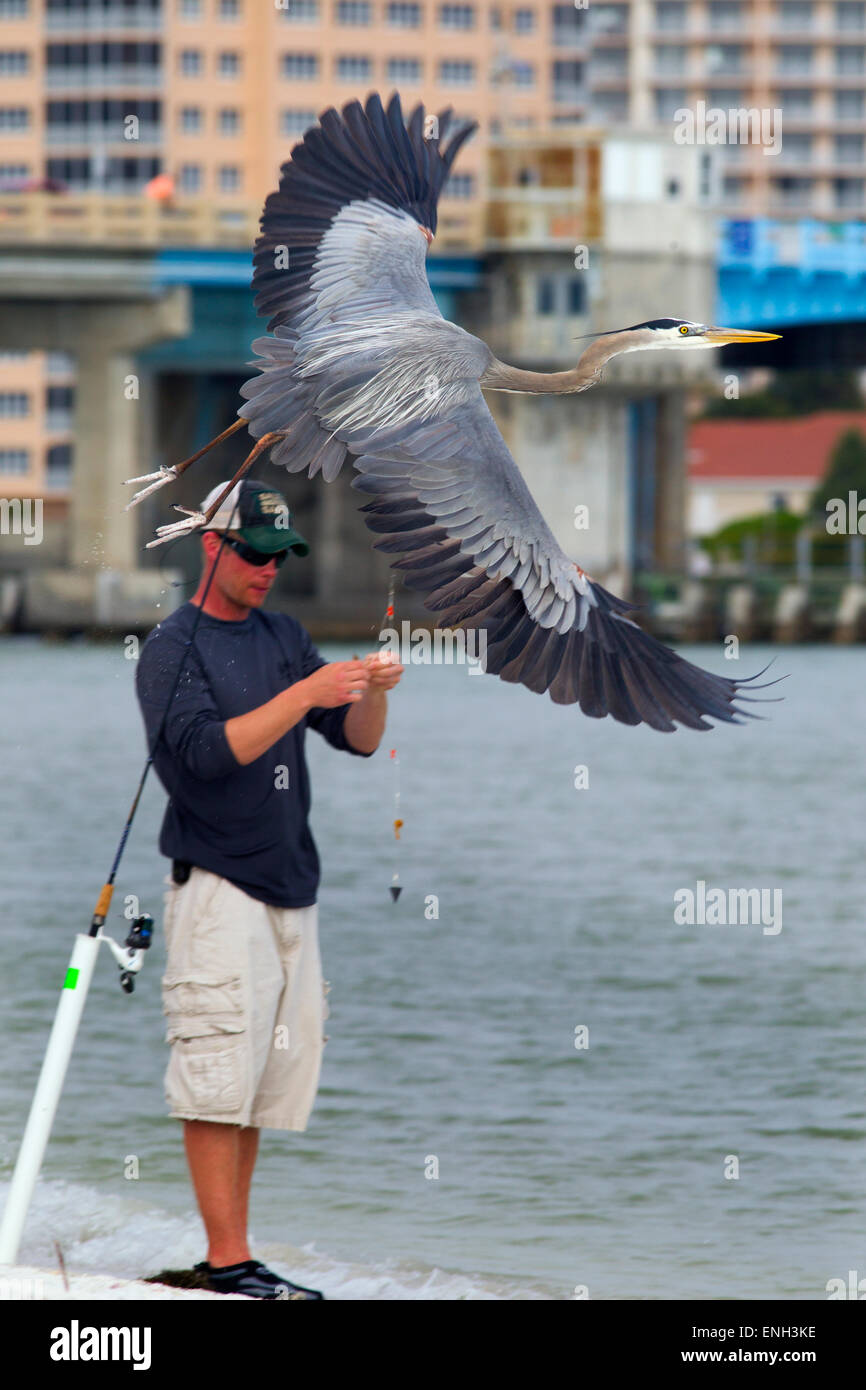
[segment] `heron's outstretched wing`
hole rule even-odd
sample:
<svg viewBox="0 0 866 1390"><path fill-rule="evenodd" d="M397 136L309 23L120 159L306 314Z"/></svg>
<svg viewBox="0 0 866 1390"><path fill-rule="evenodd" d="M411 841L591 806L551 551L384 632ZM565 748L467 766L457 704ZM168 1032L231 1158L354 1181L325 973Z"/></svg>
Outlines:
<svg viewBox="0 0 866 1390"><path fill-rule="evenodd" d="M356 101L325 111L282 168L279 189L267 198L255 249L253 285L258 312L268 315L273 336L257 339L252 348L263 360L255 363L262 373L241 388L249 403L239 411L254 438L292 426L290 437L272 450L272 459L293 471L321 472L328 482L337 475L347 452L339 438L322 427L311 407L310 388L295 369L310 335L347 317L360 324L397 309L442 319L426 277L423 226L436 233L437 202L459 148L477 123L455 120L450 109L428 119L420 104L405 124L398 95L394 94L386 110L375 93L363 107Z"/></svg>
<svg viewBox="0 0 866 1390"><path fill-rule="evenodd" d="M747 682L713 675L690 663L646 633L625 615L633 608L584 575L559 546L542 517L478 390L477 396L451 411L447 420L420 422L398 447L381 446L356 458L355 488L374 496L362 509L369 529L381 534L375 548L404 555L393 566L402 571L407 584L423 593L425 606L440 615L436 626L476 629L486 671L550 696L558 704L578 703L585 714L674 732L677 722L693 729L711 729L706 717L736 723L747 713L735 704Z"/></svg>

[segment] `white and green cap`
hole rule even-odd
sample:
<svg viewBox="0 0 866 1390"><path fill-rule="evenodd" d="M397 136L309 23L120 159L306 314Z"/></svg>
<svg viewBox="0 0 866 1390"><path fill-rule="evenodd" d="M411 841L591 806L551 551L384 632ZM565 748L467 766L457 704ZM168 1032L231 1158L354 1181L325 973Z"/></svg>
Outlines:
<svg viewBox="0 0 866 1390"><path fill-rule="evenodd" d="M237 532L247 543L263 553L273 553L289 549L301 556L307 556L310 548L307 542L293 527L292 515L287 502L281 494L260 481L243 478L229 493L205 529ZM227 480L213 487L201 504L201 510L206 512L228 485Z"/></svg>

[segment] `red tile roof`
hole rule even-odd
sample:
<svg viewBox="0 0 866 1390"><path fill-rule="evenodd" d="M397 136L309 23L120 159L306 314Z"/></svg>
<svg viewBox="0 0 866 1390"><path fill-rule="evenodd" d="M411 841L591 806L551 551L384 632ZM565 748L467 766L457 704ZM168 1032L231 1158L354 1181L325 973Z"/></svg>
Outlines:
<svg viewBox="0 0 866 1390"><path fill-rule="evenodd" d="M799 479L815 483L824 475L830 455L839 437L849 429L858 429L866 438L866 412L835 411L782 420L709 420L696 422L689 427L687 442L687 468L690 481L749 478L759 481L763 479Z"/></svg>

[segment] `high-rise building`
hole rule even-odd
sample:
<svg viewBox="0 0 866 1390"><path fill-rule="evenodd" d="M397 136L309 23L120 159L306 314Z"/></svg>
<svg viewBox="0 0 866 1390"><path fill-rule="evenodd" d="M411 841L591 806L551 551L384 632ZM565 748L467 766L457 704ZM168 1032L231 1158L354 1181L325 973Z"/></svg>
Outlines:
<svg viewBox="0 0 866 1390"><path fill-rule="evenodd" d="M443 225L468 226L486 197L490 145L521 132L533 135L579 123L681 133L682 112L746 112L751 123L725 127L720 144L723 207L728 216L850 218L866 206L866 0L532 0L509 3L446 3L441 0L0 0L0 191L45 185L74 194L139 195L154 175L167 175L178 199L192 198L250 226L292 146L326 106L397 89L407 109L421 99L432 113L447 106L480 122L443 197ZM43 357L37 381L31 364L0 363L0 488L37 487L50 475L59 489L69 466L70 439L44 433L51 380ZM714 143L711 129L685 137Z"/></svg>

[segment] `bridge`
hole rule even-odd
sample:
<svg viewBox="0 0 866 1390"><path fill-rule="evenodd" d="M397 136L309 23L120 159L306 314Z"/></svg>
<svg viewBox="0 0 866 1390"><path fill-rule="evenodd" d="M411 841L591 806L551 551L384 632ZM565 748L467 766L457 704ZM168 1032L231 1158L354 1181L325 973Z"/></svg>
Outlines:
<svg viewBox="0 0 866 1390"><path fill-rule="evenodd" d="M0 350L65 350L76 358L76 470L69 498L69 562L76 571L129 571L133 555L156 572L166 553L141 551L141 539L164 517L165 495L159 494L130 514L113 502L130 496L121 486L126 478L185 457L220 432L236 411L238 385L249 376L250 343L265 330L252 305L250 248L257 233L259 208L179 199L168 207L141 198L38 194L0 195ZM673 286L649 270L628 270L628 258L617 263L606 297L607 314L633 313L640 300L678 292L700 313L724 324L783 330L774 363L866 362L866 278L866 225L759 220L718 223L715 273L707 240L705 291L681 266ZM445 209L427 268L442 314L461 321L460 297L480 287L499 252L545 253L545 265L570 264L574 241L593 242L605 257L608 237L597 207L577 204L571 187L509 191L505 214L521 222L525 193L545 228L525 227L503 242L502 207ZM315 561L299 583L327 599L346 566L333 561L349 545L359 591L379 592L387 565L346 517L357 499L340 487L317 489L304 478L287 477L287 495L314 542ZM234 470L246 450L246 435L229 440L213 464L209 456L172 492L172 501L194 506L210 485ZM531 351L519 342L552 323L536 318L507 324L510 341L493 350ZM632 424L646 434L647 401L630 406ZM653 367L646 389L660 389L671 362ZM562 320L566 353L582 328ZM484 336L499 332L496 312L492 322L475 326ZM150 612L153 595L144 586L141 601Z"/></svg>

